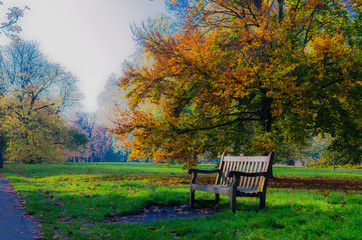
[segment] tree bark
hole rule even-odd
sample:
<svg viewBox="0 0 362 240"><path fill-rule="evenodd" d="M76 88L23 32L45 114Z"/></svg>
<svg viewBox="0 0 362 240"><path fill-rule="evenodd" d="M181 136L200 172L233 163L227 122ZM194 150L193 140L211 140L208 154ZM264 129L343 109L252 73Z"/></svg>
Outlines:
<svg viewBox="0 0 362 240"><path fill-rule="evenodd" d="M0 153L0 168L3 168L4 159L1 152Z"/></svg>
<svg viewBox="0 0 362 240"><path fill-rule="evenodd" d="M266 96L267 91L266 89L262 89L262 95L263 93L262 99L262 103L261 101L262 107L262 112L261 119L262 117L262 122L264 125L264 129L265 133L267 133L271 132L272 128L272 113L271 111L272 99ZM271 161L271 178L274 178L272 164L273 164ZM265 152L264 155L268 155L269 153Z"/></svg>

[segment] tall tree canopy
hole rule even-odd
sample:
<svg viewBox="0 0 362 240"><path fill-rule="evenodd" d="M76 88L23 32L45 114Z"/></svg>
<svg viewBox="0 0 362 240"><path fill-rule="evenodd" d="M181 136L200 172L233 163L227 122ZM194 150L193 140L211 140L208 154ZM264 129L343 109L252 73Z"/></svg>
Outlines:
<svg viewBox="0 0 362 240"><path fill-rule="evenodd" d="M5 152L5 157L9 160L16 160L27 163L36 163L58 161L63 160L65 151L68 148L74 149L78 146L87 143L77 141L76 137L79 133L73 129L66 128L65 123L60 114L65 109L72 105L77 99L77 92L76 79L72 75L59 65L51 62L44 56L36 42L19 40L2 49L1 48L0 73L0 134L2 139L0 142L0 151Z"/></svg>
<svg viewBox="0 0 362 240"><path fill-rule="evenodd" d="M87 143L85 136L75 129L67 128L64 120L57 112L54 106L49 104L41 99L35 102L34 107L39 109L35 111L28 111L31 105L29 99L25 100L21 103L14 97L5 96L0 99L0 134L4 140L0 146L0 151L5 154L7 161L13 162L15 161L23 163L42 163L46 162L51 163L65 161L67 152ZM40 107L47 106L43 108Z"/></svg>
<svg viewBox="0 0 362 240"><path fill-rule="evenodd" d="M214 157L226 150L235 153L264 153L278 148L278 142L289 142L303 145L309 134L329 133L334 139L334 148L347 149L352 162L360 162L361 150L361 81L361 43L359 34L361 15L359 1L332 0L290 0L286 1L236 0L204 0L187 4L187 18L177 33L171 35L155 31L142 32L137 36L143 40L148 63L142 66L129 67L119 85L129 90L128 97L131 109L118 112L117 125L113 132L123 139L130 133L134 136L128 143L133 148L132 157L149 156L155 161L181 162L193 165L197 158L206 154ZM171 5L192 1L175 1L167 1Z"/></svg>
<svg viewBox="0 0 362 240"><path fill-rule="evenodd" d="M21 102L26 99L30 99L30 104L34 104L37 100L42 99L47 100L42 107L43 109L49 105L55 106L58 112L59 112L70 106L78 100L78 90L76 85L77 79L64 69L61 65L53 63L42 53L37 42L31 41L18 40L12 43L0 51L1 56L0 67L0 94L5 94L16 97ZM28 111L34 111L37 110L32 105Z"/></svg>

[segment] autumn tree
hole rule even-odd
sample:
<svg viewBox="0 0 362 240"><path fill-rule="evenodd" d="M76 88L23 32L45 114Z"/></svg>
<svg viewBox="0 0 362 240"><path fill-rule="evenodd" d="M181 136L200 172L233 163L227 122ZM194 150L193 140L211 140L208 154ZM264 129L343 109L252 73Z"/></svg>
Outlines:
<svg viewBox="0 0 362 240"><path fill-rule="evenodd" d="M0 99L0 130L4 139L2 150L5 154L6 160L12 162L31 163L51 163L64 161L66 158L67 149L76 149L86 143L86 140L80 132L74 129L67 128L64 120L57 112L55 106L49 106L45 108L40 108L36 111L28 111L30 106L29 99L23 100L22 104L15 97L6 96ZM46 104L40 99L34 103L34 107L40 107Z"/></svg>
<svg viewBox="0 0 362 240"><path fill-rule="evenodd" d="M123 140L130 132L135 137L128 144L133 148L132 157L149 156L155 161L181 162L193 165L198 157L205 154L214 157L226 150L234 154L260 154L277 149L280 142L304 145L308 136L329 133L335 140L333 144L349 151L352 161L359 162L361 154L360 143L361 96L360 71L360 40L353 26L360 26L360 2L348 1L235 1L208 0L188 4L188 13L185 22L177 33L171 35L156 31L142 31L137 37L143 40L148 63L142 66L130 66L119 86L129 89L128 98L131 109L119 112L114 131ZM181 1L168 1L172 5Z"/></svg>
<svg viewBox="0 0 362 240"><path fill-rule="evenodd" d="M6 157L10 160L17 160L30 163L48 162L62 159L62 155L66 146L70 147L78 141L71 140L75 132L65 128L65 123L59 114L65 109L71 106L77 99L77 88L76 83L77 79L67 72L58 64L54 64L47 59L40 50L38 44L32 41L28 41L18 40L1 50L0 80L3 91L0 96L1 103L0 120L1 124L0 129L3 139L1 149L5 149Z"/></svg>

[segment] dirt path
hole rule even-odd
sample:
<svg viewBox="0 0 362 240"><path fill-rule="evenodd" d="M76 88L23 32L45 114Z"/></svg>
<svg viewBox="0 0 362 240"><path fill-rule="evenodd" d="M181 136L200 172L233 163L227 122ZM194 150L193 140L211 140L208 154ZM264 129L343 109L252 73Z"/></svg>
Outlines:
<svg viewBox="0 0 362 240"><path fill-rule="evenodd" d="M38 224L32 216L26 215L26 211L23 209L22 205L23 205L19 197L11 188L11 186L7 180L0 174L0 240L26 240L41 239L39 230L37 229Z"/></svg>

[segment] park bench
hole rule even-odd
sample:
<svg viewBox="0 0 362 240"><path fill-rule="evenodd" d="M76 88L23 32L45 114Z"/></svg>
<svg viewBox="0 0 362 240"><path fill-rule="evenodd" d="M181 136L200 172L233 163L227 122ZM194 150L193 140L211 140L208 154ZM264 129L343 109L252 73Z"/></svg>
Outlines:
<svg viewBox="0 0 362 240"><path fill-rule="evenodd" d="M227 156L223 154L219 165L219 169L207 170L196 169L192 168L188 170L188 174L192 174L192 177L190 185L190 207L194 207L195 199L195 190L213 193L215 194L215 198L214 202L216 205L219 201L219 194L230 197L230 208L234 213L236 209L236 197L260 197L259 209L265 208L266 192L268 181L271 174L271 167L274 153L270 152L268 156ZM217 173L216 180L214 185L206 185L196 184L197 177L198 173L206 174Z"/></svg>

